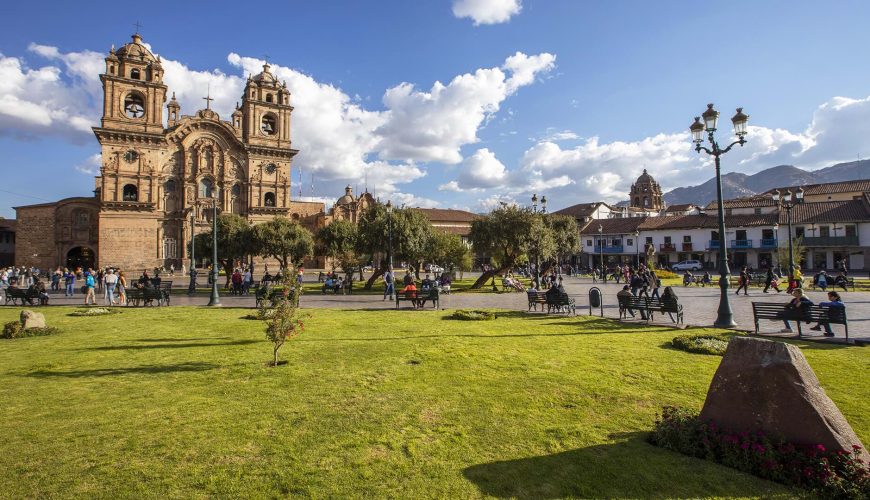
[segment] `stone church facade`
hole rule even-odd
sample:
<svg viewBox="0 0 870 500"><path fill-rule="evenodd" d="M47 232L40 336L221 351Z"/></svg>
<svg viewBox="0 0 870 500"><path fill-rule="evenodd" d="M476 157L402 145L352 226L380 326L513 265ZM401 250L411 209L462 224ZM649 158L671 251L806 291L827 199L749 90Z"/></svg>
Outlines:
<svg viewBox="0 0 870 500"><path fill-rule="evenodd" d="M102 120L93 130L101 147L101 166L93 197L76 197L45 204L16 207L19 232L16 241L17 264L47 269L56 266L117 266L127 269L179 266L188 260L187 244L193 232L209 231L214 202L222 212L236 213L256 224L277 217L289 217L311 227L324 211L324 204L291 200L291 166L297 151L291 146L291 116L290 91L264 66L261 73L248 78L240 103L226 122L210 107L211 97L205 96L205 108L184 116L174 94L166 103L169 90L163 82L162 62L142 42L140 35L134 34L130 43L110 52L105 59L105 72L100 75L104 91Z"/></svg>

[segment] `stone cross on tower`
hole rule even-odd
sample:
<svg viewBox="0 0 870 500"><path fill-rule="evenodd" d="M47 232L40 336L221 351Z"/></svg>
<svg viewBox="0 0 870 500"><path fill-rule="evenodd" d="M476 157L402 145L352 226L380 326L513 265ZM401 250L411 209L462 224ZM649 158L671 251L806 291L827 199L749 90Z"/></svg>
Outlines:
<svg viewBox="0 0 870 500"><path fill-rule="evenodd" d="M210 85L208 89L207 96L202 98L207 101L207 108L205 109L210 109L210 102L214 100L214 99L210 97Z"/></svg>
<svg viewBox="0 0 870 500"><path fill-rule="evenodd" d="M143 26L137 21L138 22L134 23L134 26L136 29L135 33L138 34L140 29Z"/></svg>

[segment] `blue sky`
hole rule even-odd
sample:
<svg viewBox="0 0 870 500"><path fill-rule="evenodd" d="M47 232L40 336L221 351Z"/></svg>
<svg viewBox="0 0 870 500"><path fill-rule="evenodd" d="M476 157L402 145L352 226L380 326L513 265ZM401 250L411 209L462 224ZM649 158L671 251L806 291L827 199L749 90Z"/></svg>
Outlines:
<svg viewBox="0 0 870 500"><path fill-rule="evenodd" d="M435 0L422 2L151 2L147 10L113 2L17 2L5 7L0 29L0 162L6 181L0 194L0 216L13 217L12 206L91 193L99 148L88 128L100 114L98 71L109 46L126 44L138 20L144 41L167 62L166 78L188 114L201 107L209 84L225 119L239 97L244 75L258 70L266 54L294 95L294 145L302 150L296 165L303 171L303 196L335 200L347 184L377 190L379 196L406 204L485 210L501 200L525 203L532 192L548 194L553 209L592 200L620 201L644 167L667 189L704 182L712 173L709 162L691 151L686 128L707 102L715 102L726 120L739 105L751 116L749 145L725 158L723 170L750 173L782 163L813 169L870 155L866 142L870 128L870 71L865 52L870 43L869 2L611 2L508 0Z"/></svg>

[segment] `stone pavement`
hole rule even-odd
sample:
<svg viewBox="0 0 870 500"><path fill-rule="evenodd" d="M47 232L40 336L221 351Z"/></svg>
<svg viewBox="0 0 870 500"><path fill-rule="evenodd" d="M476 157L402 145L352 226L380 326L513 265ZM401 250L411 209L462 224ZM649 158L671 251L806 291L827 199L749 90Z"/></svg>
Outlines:
<svg viewBox="0 0 870 500"><path fill-rule="evenodd" d="M711 325L715 319L719 300L719 289L715 287L673 287L684 307L685 324L689 325L706 326ZM525 293L459 293L441 296L441 309L472 308L497 308L526 311L528 306ZM382 300L382 296L365 294L343 295L308 293L302 297L302 307L321 308L367 309L395 309L395 301ZM569 295L574 296L578 305L578 314L588 314L588 291L593 286L598 286L604 294L604 317L619 318L615 295L623 287L609 282L605 285L592 283L589 278L565 278L564 284ZM850 330L850 339L870 339L870 292L850 292L841 293L847 308ZM735 296L732 288L729 296L735 320L739 329L754 331L751 301L785 302L789 299L784 292L763 294L758 288L750 289L749 296ZM254 296L239 297L222 293L221 300L223 307L254 307ZM172 305L207 305L208 295L190 297L183 295L172 295ZM51 305L81 305L84 299L80 294L71 299L52 293ZM761 321L761 333L778 334L783 324L773 321ZM809 291L808 296L815 304L826 299L824 292ZM837 339L843 340L843 326L834 324L833 328ZM655 323L670 323L668 316L656 315ZM809 330L807 324L804 333L816 337L822 337L822 333ZM98 305L104 304L98 293ZM600 311L596 310L592 313L598 315Z"/></svg>

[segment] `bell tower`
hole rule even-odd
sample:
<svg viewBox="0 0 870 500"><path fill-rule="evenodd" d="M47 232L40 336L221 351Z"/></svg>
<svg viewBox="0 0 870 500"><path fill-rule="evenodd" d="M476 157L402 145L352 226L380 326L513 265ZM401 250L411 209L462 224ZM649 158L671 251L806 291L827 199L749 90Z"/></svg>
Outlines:
<svg viewBox="0 0 870 500"><path fill-rule="evenodd" d="M278 79L270 72L270 66L267 62L263 67L263 71L255 76L248 78L243 96L241 109L242 115L243 137L246 142L252 145L281 148L290 148L290 116L293 108L290 104L290 93L285 83L279 83Z"/></svg>
<svg viewBox="0 0 870 500"><path fill-rule="evenodd" d="M137 33L132 36L132 41L116 51L113 46L105 60L106 66L105 71L100 77L104 92L103 115L101 121L101 129L120 129L132 132L163 133L163 107L166 97L167 87L162 80L164 71L159 57L155 57L143 43L140 35Z"/></svg>

